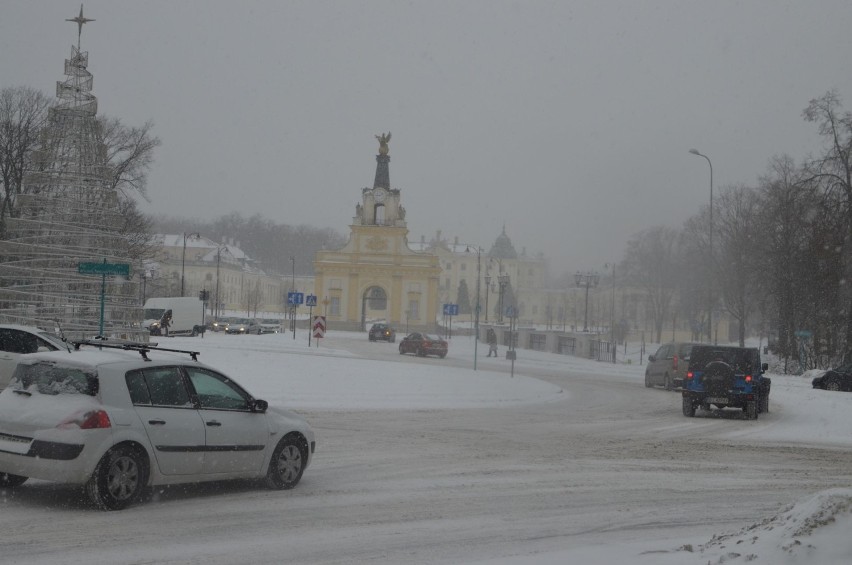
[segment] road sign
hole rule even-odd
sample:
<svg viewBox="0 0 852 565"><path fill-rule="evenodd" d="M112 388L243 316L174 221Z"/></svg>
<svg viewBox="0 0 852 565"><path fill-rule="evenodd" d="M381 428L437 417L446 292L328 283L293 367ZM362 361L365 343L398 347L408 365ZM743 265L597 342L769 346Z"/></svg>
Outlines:
<svg viewBox="0 0 852 565"><path fill-rule="evenodd" d="M129 276L130 272L130 264L122 263L90 262L78 263L78 274L105 275L110 275Z"/></svg>
<svg viewBox="0 0 852 565"><path fill-rule="evenodd" d="M443 314L446 316L454 316L458 315L458 304L443 304Z"/></svg>
<svg viewBox="0 0 852 565"><path fill-rule="evenodd" d="M317 315L319 316L314 316L312 325L313 337L320 338L324 337L326 329L326 320L325 316L321 316Z"/></svg>
<svg viewBox="0 0 852 565"><path fill-rule="evenodd" d="M317 306L317 296L315 295L310 294L305 297L305 304L310 307Z"/></svg>
<svg viewBox="0 0 852 565"><path fill-rule="evenodd" d="M510 318L514 318L515 316L515 310L513 306L507 306L505 310L505 316Z"/></svg>
<svg viewBox="0 0 852 565"><path fill-rule="evenodd" d="M298 292L288 292L287 303L289 305L298 305L303 304L304 300L304 293Z"/></svg>

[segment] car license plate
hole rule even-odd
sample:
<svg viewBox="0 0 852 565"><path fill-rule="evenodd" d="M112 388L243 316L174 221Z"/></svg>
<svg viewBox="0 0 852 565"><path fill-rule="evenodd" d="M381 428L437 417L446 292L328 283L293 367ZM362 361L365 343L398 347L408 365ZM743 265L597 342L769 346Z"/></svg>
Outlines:
<svg viewBox="0 0 852 565"><path fill-rule="evenodd" d="M719 405L722 404L726 404L728 403L728 399L723 397L708 397L706 401L711 404L715 404Z"/></svg>

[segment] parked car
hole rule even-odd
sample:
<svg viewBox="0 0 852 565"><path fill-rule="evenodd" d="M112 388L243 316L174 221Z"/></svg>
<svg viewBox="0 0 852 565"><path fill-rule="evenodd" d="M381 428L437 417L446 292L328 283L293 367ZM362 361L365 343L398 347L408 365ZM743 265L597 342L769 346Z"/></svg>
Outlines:
<svg viewBox="0 0 852 565"><path fill-rule="evenodd" d="M20 355L43 351L54 351L68 347L60 338L49 332L37 327L19 325L4 324L0 326L0 391L9 383Z"/></svg>
<svg viewBox="0 0 852 565"><path fill-rule="evenodd" d="M225 320L212 320L207 322L207 326L210 331L217 332L226 331L229 323Z"/></svg>
<svg viewBox="0 0 852 565"><path fill-rule="evenodd" d="M812 384L813 388L818 389L822 389L830 391L841 391L852 392L852 362L827 371L822 375L813 379Z"/></svg>
<svg viewBox="0 0 852 565"><path fill-rule="evenodd" d="M654 355L649 355L645 373L645 387L651 387L657 385L664 386L666 390L670 390L681 387L689 364L690 356L694 343L688 342L672 342L661 346Z"/></svg>
<svg viewBox="0 0 852 565"><path fill-rule="evenodd" d="M259 335L263 332L259 322L255 319L238 319L237 321L229 323L226 333L231 334L255 334Z"/></svg>
<svg viewBox="0 0 852 565"><path fill-rule="evenodd" d="M448 343L443 339L419 332L414 332L406 336L400 341L399 348L399 354L412 353L418 356L436 355L442 358L446 357L448 350Z"/></svg>
<svg viewBox="0 0 852 565"><path fill-rule="evenodd" d="M278 333L282 331L281 323L281 319L262 319L259 321L261 328L261 333Z"/></svg>
<svg viewBox="0 0 852 565"><path fill-rule="evenodd" d="M395 330L385 323L374 323L369 330L368 335L369 341L374 341L381 340L393 343L396 341L396 335Z"/></svg>
<svg viewBox="0 0 852 565"><path fill-rule="evenodd" d="M98 346L88 350L35 353L20 360L10 384L0 395L0 488L16 488L29 478L82 485L96 507L118 511L137 501L148 486L233 479L261 479L269 489L288 489L296 486L311 461L316 448L314 432L302 417L288 410L269 407L218 370L197 361L197 351L160 350L149 344L106 344L102 342L84 342L77 347Z"/></svg>

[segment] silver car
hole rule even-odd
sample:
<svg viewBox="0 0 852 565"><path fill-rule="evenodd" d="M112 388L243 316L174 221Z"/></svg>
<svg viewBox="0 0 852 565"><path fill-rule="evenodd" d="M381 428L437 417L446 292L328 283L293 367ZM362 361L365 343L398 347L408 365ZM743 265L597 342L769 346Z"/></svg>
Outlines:
<svg viewBox="0 0 852 565"><path fill-rule="evenodd" d="M304 418L288 410L269 407L220 371L196 361L198 352L160 351L146 344L118 344L111 346L99 343L105 350L64 351L31 354L20 360L10 384L0 395L0 488L17 488L29 478L83 485L96 508L120 510L137 501L148 486L230 479L262 479L270 489L293 489L310 463L316 447L314 432Z"/></svg>

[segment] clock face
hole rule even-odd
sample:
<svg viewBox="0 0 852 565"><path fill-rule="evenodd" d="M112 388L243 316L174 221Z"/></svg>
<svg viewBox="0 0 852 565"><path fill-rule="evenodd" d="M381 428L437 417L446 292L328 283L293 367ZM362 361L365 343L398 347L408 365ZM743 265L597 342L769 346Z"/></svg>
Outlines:
<svg viewBox="0 0 852 565"><path fill-rule="evenodd" d="M383 203L385 199L386 195L386 192L382 189L376 189L373 194L374 200L378 203Z"/></svg>

